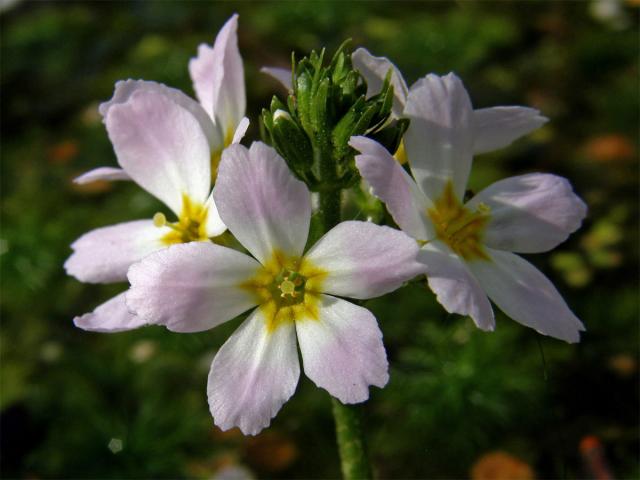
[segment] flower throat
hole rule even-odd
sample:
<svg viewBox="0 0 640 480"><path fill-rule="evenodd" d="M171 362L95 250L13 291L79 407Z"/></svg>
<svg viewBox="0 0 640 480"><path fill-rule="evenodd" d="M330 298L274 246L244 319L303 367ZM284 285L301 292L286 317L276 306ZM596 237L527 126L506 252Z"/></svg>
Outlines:
<svg viewBox="0 0 640 480"><path fill-rule="evenodd" d="M465 207L457 198L454 192L452 183L449 181L445 187L444 191L440 198L434 202L433 208L428 209L427 214L435 226L437 237L451 248L457 254L467 261L474 260L488 260L489 258L482 245L482 235L489 218L489 207L484 204L480 204L475 212Z"/></svg>

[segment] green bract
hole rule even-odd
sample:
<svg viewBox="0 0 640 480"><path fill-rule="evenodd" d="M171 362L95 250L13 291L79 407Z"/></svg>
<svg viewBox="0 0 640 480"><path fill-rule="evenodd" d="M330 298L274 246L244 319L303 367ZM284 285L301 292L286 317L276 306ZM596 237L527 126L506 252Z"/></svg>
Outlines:
<svg viewBox="0 0 640 480"><path fill-rule="evenodd" d="M344 50L348 41L343 43L327 66L323 66L325 52L324 48L319 54L314 51L297 62L293 56L292 87L285 103L274 95L269 110L263 108L262 115L265 139L283 156L291 170L314 191L336 190L351 187L360 177L354 162L354 151L347 143L353 135L362 135L375 139L381 143L392 153L396 152L409 121L405 119L392 120L390 116L393 100L393 88L390 82L391 71L387 76L380 93L366 99L367 85L365 79L352 67L351 54Z"/></svg>

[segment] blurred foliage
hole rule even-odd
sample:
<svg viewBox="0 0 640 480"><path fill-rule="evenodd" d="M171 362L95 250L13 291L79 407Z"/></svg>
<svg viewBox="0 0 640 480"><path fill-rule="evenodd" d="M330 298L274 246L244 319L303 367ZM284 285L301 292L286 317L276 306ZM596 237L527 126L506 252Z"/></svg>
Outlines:
<svg viewBox="0 0 640 480"><path fill-rule="evenodd" d="M288 66L292 49L300 56L325 45L332 52L346 38L394 61L410 82L429 72L456 71L465 81L476 107L523 103L540 109L552 120L542 129L505 150L477 158L470 185L477 191L500 177L532 171L548 171L569 177L591 210L583 228L551 254L532 258L551 278L588 329L579 345L569 345L544 337L499 315L496 333L480 333L468 319L446 314L422 284L413 284L387 297L366 302L381 322L393 372L385 390L374 390L365 410L375 468L381 478L460 478L501 465L544 478L588 478L578 445L589 434L600 439L609 468L619 478L638 478L638 63L638 1L599 0L590 2L280 2L12 2L0 13L2 66L0 78L2 133L0 266L2 270L0 387L2 476L22 478L74 477L89 478L250 477L333 478L340 474L328 396L305 378L266 432L253 439L214 428L206 403L206 375L212 356L240 321L233 321L210 332L181 336L156 327L111 336L76 330L70 320L126 287L84 285L65 275L62 266L74 238L92 228L149 216L163 207L135 185L98 183L79 188L70 179L95 166L115 165L115 157L97 113L97 103L110 98L115 80L130 78L157 80L192 93L186 64L200 42L211 43L220 26L236 10L240 15L240 46L246 65L249 116L253 122L246 141L258 136L258 114L280 87L258 71L262 65ZM354 191L345 210L354 218L386 218L382 207Z"/></svg>

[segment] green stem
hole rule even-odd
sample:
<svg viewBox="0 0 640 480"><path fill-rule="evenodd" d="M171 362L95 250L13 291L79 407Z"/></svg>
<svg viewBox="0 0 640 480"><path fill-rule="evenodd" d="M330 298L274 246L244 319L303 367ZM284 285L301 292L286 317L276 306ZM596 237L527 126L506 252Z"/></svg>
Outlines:
<svg viewBox="0 0 640 480"><path fill-rule="evenodd" d="M344 405L338 400L332 397L333 409L333 413L336 425L336 435L340 454L342 475L345 480L368 479L372 479L372 474L367 452L363 430L361 409L359 405Z"/></svg>
<svg viewBox="0 0 640 480"><path fill-rule="evenodd" d="M342 476L345 480L366 479L372 479L371 467L368 458L359 405L344 405L338 400L332 397L334 419L336 426L336 434L341 463ZM341 221L341 189L331 190L321 191L319 197L319 210L323 225L324 234Z"/></svg>

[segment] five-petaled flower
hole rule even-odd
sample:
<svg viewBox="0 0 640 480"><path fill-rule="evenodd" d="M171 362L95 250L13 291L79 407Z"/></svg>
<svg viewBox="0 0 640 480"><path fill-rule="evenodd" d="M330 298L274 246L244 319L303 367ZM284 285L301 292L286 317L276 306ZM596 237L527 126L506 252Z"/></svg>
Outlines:
<svg viewBox="0 0 640 480"><path fill-rule="evenodd" d="M189 68L200 104L178 90L155 82L130 80L118 82L112 99L99 107L121 168L102 167L88 172L76 179L79 184L97 180L132 180L166 204L178 218L176 222L168 222L164 214L158 213L152 219L127 222L94 230L82 236L72 244L73 253L65 264L66 272L82 281L92 283L108 283L126 280L126 273L130 265L152 252L172 244L194 241L205 241L224 232L226 227L219 217L211 192L223 148L242 139L248 125L248 119L243 118L246 104L243 67L237 44L237 14L221 28L213 47L200 45L197 58L192 59ZM76 318L75 325L88 330L111 332L132 329L145 324L127 310L122 293L98 307L95 311Z"/></svg>
<svg viewBox="0 0 640 480"><path fill-rule="evenodd" d="M223 152L214 197L222 219L228 228L253 257L213 243L192 243L172 246L151 254L129 269L131 287L126 296L127 305L146 323L164 325L172 331L192 332L210 329L253 307L257 307L219 350L212 363L208 383L209 406L216 424L224 430L237 426L246 434L255 434L265 427L295 391L300 371L296 342L300 347L306 376L344 403L362 402L368 398L370 385L383 387L388 381L388 364L380 330L371 312L339 297L367 299L391 292L423 270L416 258L420 248L414 240L398 230L365 222L349 221L338 224L305 253L311 214L310 194L306 186L291 174L284 161L272 148L255 142L250 149L234 144Z"/></svg>
<svg viewBox="0 0 640 480"><path fill-rule="evenodd" d="M508 121L510 113L524 107L499 107L484 110L482 117L491 118L492 129L485 123L478 123L478 110L473 110L467 93L459 78L451 74L444 77L429 74L410 88L402 107L402 115L412 120L403 139L413 178L380 144L364 137L353 137L350 144L362 154L355 157L358 168L377 196L385 202L396 223L407 233L424 244L419 255L424 264L429 285L447 312L469 315L480 329L493 330L495 326L494 315L487 296L511 318L540 332L570 342L577 342L583 325L570 310L553 285L539 270L512 252L529 253L543 252L554 248L578 228L586 214L586 206L573 192L567 180L553 175L537 173L508 178L492 184L465 203L465 190L474 152L491 150L508 144L529 129L516 128Z"/></svg>

